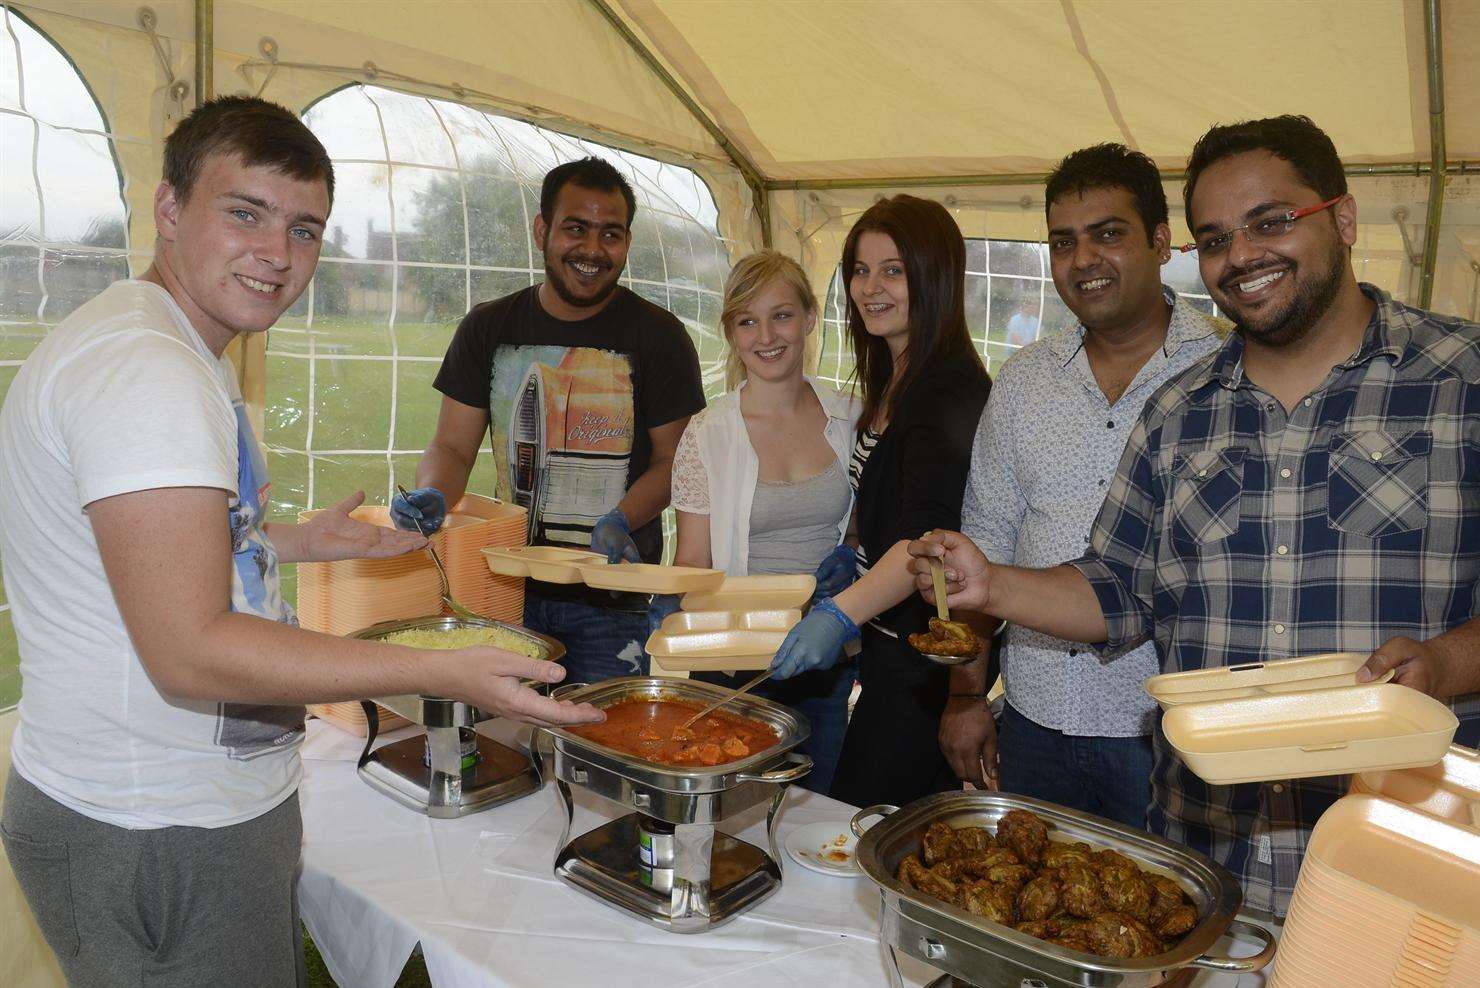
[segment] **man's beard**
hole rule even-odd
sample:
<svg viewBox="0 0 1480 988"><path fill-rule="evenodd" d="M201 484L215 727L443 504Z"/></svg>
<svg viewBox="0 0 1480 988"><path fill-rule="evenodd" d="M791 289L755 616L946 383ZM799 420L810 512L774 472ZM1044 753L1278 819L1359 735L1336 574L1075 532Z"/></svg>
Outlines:
<svg viewBox="0 0 1480 988"><path fill-rule="evenodd" d="M545 263L546 281L562 301L575 308L591 308L604 302L619 286L619 274L592 296L585 296L573 293L564 280L567 274L564 258L552 262L547 256ZM606 262L589 262L599 264Z"/></svg>
<svg viewBox="0 0 1480 988"><path fill-rule="evenodd" d="M1296 284L1293 296L1283 310L1267 313L1258 324L1247 322L1230 308L1226 313L1246 340L1251 340L1269 348L1282 348L1290 346L1305 338L1314 325L1323 317L1338 295L1345 276L1343 248L1338 244L1329 253L1325 272L1316 272L1308 282ZM1276 265L1269 264L1241 272L1236 278L1246 279ZM1294 279L1299 275L1300 265L1287 261L1289 266L1285 277ZM1234 276L1224 280L1231 283Z"/></svg>

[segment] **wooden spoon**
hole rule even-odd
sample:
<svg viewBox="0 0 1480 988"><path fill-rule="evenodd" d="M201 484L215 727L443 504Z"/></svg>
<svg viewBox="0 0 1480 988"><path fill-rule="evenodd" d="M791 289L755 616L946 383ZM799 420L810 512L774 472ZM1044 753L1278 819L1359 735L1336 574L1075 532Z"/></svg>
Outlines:
<svg viewBox="0 0 1480 988"><path fill-rule="evenodd" d="M927 562L931 570L933 588L939 621L949 624L960 626L960 622L951 622L947 601L947 592L943 562L939 557L926 556ZM963 664L974 660L976 656L972 654L959 656L941 655L920 651L921 655L927 659L938 664L950 666Z"/></svg>

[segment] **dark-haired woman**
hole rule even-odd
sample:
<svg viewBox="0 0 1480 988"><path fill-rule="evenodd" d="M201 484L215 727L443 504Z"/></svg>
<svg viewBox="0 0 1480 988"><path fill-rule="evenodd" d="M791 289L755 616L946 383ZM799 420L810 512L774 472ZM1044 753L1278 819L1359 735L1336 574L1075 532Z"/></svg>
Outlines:
<svg viewBox="0 0 1480 988"><path fill-rule="evenodd" d="M925 630L930 611L915 594L906 543L934 528L957 529L974 434L991 384L967 330L964 301L965 250L960 230L945 208L933 201L902 195L877 202L857 220L844 245L843 270L848 282L848 327L864 401L849 473L856 492L859 580L833 598L821 599L784 642L773 665L779 679L835 664L847 643L861 636L860 679L862 690L848 728L831 795L856 805L905 803L928 794L960 786L938 745L937 733L950 688L948 671L923 659L904 640L908 634Z"/></svg>

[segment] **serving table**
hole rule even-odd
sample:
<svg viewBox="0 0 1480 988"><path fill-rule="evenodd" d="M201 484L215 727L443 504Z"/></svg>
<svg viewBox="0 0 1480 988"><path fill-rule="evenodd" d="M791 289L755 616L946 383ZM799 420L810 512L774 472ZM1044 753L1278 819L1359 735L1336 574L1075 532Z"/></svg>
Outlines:
<svg viewBox="0 0 1480 988"><path fill-rule="evenodd" d="M550 867L566 820L552 785L502 806L456 819L431 819L376 793L353 770L362 741L313 719L303 749L304 850L298 895L304 921L332 975L342 988L391 988L418 942L435 988L524 988L534 986L625 988L661 984L668 988L792 988L813 984L876 986L888 985L888 956L878 940L880 896L872 883L814 874L786 859L782 889L724 926L692 937L672 934L580 894L557 880ZM856 808L794 787L780 815L778 840L797 827L820 821L848 822ZM574 832L586 832L621 814L620 808L589 792L574 792ZM757 845L766 845L764 805L725 821L725 829ZM1259 988L1264 979L1199 973L1192 988ZM904 983L918 987L934 980L940 972L904 957ZM494 720L477 730L505 743L525 740L514 724ZM413 736L422 729L408 726L385 736L392 741Z"/></svg>

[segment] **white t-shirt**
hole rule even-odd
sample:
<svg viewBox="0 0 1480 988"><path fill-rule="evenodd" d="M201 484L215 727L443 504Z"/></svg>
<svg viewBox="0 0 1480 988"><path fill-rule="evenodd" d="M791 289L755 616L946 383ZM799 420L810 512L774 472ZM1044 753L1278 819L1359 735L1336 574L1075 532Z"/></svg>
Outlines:
<svg viewBox="0 0 1480 988"><path fill-rule="evenodd" d="M0 410L0 557L19 644L22 695L11 755L16 772L54 799L93 819L131 829L184 825L222 827L253 818L276 806L298 787L303 709L166 698L155 688L130 641L104 572L85 506L113 495L169 487L210 487L228 491L233 553L232 609L296 625L296 618L279 594L276 554L262 532L260 509L267 487L262 455L246 419L230 362L213 356L168 292L151 282L117 282L52 329L20 369Z"/></svg>

